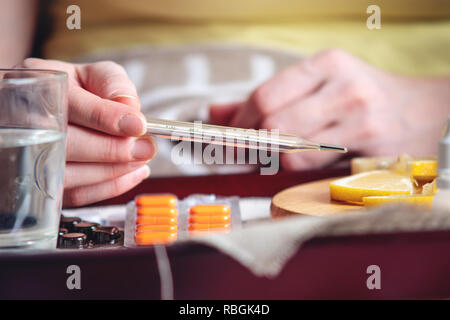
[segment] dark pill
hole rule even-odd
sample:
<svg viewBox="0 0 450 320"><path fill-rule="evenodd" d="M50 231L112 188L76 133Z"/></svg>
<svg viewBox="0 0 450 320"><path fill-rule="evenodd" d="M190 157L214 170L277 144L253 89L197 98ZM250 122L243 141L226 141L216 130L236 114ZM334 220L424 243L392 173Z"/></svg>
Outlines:
<svg viewBox="0 0 450 320"><path fill-rule="evenodd" d="M60 227L62 228L66 228L69 232L73 232L74 230L74 226L82 221L81 220L81 219L77 217L66 217L62 216L60 222Z"/></svg>
<svg viewBox="0 0 450 320"><path fill-rule="evenodd" d="M109 233L112 239L116 239L120 238L121 235L119 229L117 227L111 226L104 226L100 228L100 229L105 231Z"/></svg>
<svg viewBox="0 0 450 320"><path fill-rule="evenodd" d="M120 238L120 232L118 228L116 227L108 226L104 226L106 227L99 227L94 230L93 231L92 235L92 239L96 244L100 244L111 243Z"/></svg>
<svg viewBox="0 0 450 320"><path fill-rule="evenodd" d="M81 233L85 234L87 236L87 240L92 240L93 238L93 231L100 225L96 223L87 222L83 221L78 223L74 226L74 232Z"/></svg>
<svg viewBox="0 0 450 320"><path fill-rule="evenodd" d="M68 233L68 230L65 228L61 228L59 229L58 238L58 247L61 247L62 243L62 237L63 235Z"/></svg>
<svg viewBox="0 0 450 320"><path fill-rule="evenodd" d="M108 232L107 232L103 230L94 230L92 235L94 243L97 244L102 244L109 243L111 242L111 238Z"/></svg>
<svg viewBox="0 0 450 320"><path fill-rule="evenodd" d="M85 247L87 238L85 234L81 233L67 233L62 236L61 244L61 248L72 249L80 249Z"/></svg>

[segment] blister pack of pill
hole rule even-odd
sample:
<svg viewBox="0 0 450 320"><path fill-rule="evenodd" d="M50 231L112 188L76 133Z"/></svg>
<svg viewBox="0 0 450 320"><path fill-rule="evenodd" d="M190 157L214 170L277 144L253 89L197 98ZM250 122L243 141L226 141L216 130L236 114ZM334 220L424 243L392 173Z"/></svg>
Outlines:
<svg viewBox="0 0 450 320"><path fill-rule="evenodd" d="M122 247L123 243L123 232L120 228L113 226L105 226L95 222L85 221L78 217L73 216L71 217L61 216L59 233L58 235L57 248L62 249L83 249L106 248L115 248Z"/></svg>
<svg viewBox="0 0 450 320"><path fill-rule="evenodd" d="M174 242L216 233L228 233L237 228L241 228L241 217L239 207L239 197L221 197L213 195L193 194L181 200L172 194L143 194L137 196L133 201L127 204L127 213L125 223L125 235L124 246L129 247L147 246L158 244L169 244Z"/></svg>

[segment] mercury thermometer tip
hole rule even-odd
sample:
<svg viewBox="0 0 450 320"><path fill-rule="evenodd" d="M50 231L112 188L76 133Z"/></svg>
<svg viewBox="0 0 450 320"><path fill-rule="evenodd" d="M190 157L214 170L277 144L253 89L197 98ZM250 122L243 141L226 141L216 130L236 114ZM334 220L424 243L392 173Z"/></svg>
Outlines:
<svg viewBox="0 0 450 320"><path fill-rule="evenodd" d="M347 153L347 148L345 147L334 146L332 145L320 144L319 148L320 150L331 151L342 153Z"/></svg>

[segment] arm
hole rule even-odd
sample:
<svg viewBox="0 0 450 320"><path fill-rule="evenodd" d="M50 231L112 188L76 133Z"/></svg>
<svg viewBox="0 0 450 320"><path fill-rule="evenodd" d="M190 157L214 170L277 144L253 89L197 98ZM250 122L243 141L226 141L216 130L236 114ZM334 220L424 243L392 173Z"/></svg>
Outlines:
<svg viewBox="0 0 450 320"><path fill-rule="evenodd" d="M37 12L37 0L0 0L0 68L10 68L20 62L29 55L33 42Z"/></svg>

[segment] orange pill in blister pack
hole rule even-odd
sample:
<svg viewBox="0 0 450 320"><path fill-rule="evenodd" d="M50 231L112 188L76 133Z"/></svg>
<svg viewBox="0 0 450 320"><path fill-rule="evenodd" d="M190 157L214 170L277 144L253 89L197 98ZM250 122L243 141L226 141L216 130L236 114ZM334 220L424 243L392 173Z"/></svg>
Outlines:
<svg viewBox="0 0 450 320"><path fill-rule="evenodd" d="M230 223L230 216L228 215L205 216L202 215L191 215L189 218L189 223L192 224L196 223L201 224L213 224L222 223L222 224L226 223Z"/></svg>
<svg viewBox="0 0 450 320"><path fill-rule="evenodd" d="M206 216L215 215L213 216L222 215L220 216L226 215L230 215L230 207L226 205L197 205L190 208L189 212L191 216L193 215Z"/></svg>
<svg viewBox="0 0 450 320"><path fill-rule="evenodd" d="M170 207L138 207L137 210L137 214L140 216L160 216L175 217L178 215L178 211L176 208Z"/></svg>
<svg viewBox="0 0 450 320"><path fill-rule="evenodd" d="M138 216L136 220L136 224L140 225L141 224L145 224L164 225L177 225L177 219L176 217L164 216L152 216L144 215L142 216Z"/></svg>
<svg viewBox="0 0 450 320"><path fill-rule="evenodd" d="M179 230L178 229L177 225L156 224L141 224L143 225L138 225L136 226L136 230L137 232L144 231L159 231L172 232L176 232Z"/></svg>
<svg viewBox="0 0 450 320"><path fill-rule="evenodd" d="M211 224L199 223L192 223L191 225L190 223L188 228L190 231L199 230L207 230L224 229L228 229L230 228L230 224L228 223L215 223Z"/></svg>
<svg viewBox="0 0 450 320"><path fill-rule="evenodd" d="M151 232L145 231L143 232L138 232L135 236L135 243L141 245L162 244L164 244L172 242L176 240L177 240L177 233L175 232L167 232L161 231Z"/></svg>
<svg viewBox="0 0 450 320"><path fill-rule="evenodd" d="M165 207L176 207L177 205L177 197L173 195L169 194L162 194L160 195L143 195L138 197L135 201L137 206Z"/></svg>

